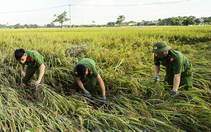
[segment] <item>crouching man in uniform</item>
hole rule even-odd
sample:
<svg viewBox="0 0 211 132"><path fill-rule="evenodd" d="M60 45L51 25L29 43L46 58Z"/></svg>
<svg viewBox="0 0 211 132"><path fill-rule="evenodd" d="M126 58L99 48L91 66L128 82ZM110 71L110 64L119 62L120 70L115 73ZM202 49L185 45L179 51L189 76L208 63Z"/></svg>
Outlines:
<svg viewBox="0 0 211 132"><path fill-rule="evenodd" d="M166 74L164 82L165 83L172 87L172 89L170 92L173 98L175 96L180 92L178 92L178 88L181 86L183 86L185 90L189 90L187 89L192 88L193 82L192 84L193 79L192 74L192 65L189 61L185 56L185 55L180 52L173 50L171 50L171 47L166 44L166 43L162 41L159 41L154 44L152 52L154 53L154 61L155 67L154 65L155 79L154 77L155 82L159 80L159 78L160 64L166 67Z"/></svg>
<svg viewBox="0 0 211 132"><path fill-rule="evenodd" d="M84 94L87 96L91 96L91 94L85 88L83 84L85 78L89 78L89 86L88 90L95 90L96 84L97 80L98 81L101 88L102 94L102 99L105 103L106 99L106 95L104 82L99 74L98 70L95 63L92 59L88 58L85 58L81 60L75 65L73 72L74 72L74 80L72 84L71 85L70 93L72 93L76 91L76 89L80 89L83 90Z"/></svg>
<svg viewBox="0 0 211 132"><path fill-rule="evenodd" d="M44 76L45 67L44 62L44 58L41 54L36 51L32 50L26 50L26 51L23 49L17 49L15 52L15 58L20 62L21 68L21 75L22 77L20 86L22 90L23 89L24 89L36 71L37 77L37 82L36 80L35 85L41 84L40 83L40 82L44 83L43 74ZM24 72L25 65L27 65L26 71Z"/></svg>

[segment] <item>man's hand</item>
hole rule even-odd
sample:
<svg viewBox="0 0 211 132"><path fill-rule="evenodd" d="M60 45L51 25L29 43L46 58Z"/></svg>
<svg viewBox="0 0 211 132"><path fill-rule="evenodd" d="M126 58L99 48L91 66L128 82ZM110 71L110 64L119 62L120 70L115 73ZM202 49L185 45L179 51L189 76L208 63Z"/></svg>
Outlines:
<svg viewBox="0 0 211 132"><path fill-rule="evenodd" d="M35 83L36 87L39 83L40 85L41 80L37 80Z"/></svg>
<svg viewBox="0 0 211 132"><path fill-rule="evenodd" d="M106 95L102 95L102 101L105 102L106 102Z"/></svg>
<svg viewBox="0 0 211 132"><path fill-rule="evenodd" d="M86 89L82 91L84 92L84 94L89 97L91 97L91 95Z"/></svg>
<svg viewBox="0 0 211 132"><path fill-rule="evenodd" d="M154 82L160 81L159 78L160 77L156 74L155 73Z"/></svg>
<svg viewBox="0 0 211 132"><path fill-rule="evenodd" d="M177 91L170 90L172 91L170 91L171 97L175 97L179 95L179 92Z"/></svg>
<svg viewBox="0 0 211 132"><path fill-rule="evenodd" d="M25 84L21 83L20 86L21 90L22 90L27 86Z"/></svg>
<svg viewBox="0 0 211 132"><path fill-rule="evenodd" d="M22 78L23 76L24 78L26 74L23 70L21 73Z"/></svg>

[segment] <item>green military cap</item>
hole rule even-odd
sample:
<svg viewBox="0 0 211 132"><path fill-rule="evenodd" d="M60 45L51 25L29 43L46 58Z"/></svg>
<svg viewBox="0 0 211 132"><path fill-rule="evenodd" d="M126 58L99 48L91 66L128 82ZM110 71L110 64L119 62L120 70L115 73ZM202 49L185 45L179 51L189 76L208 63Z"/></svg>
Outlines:
<svg viewBox="0 0 211 132"><path fill-rule="evenodd" d="M155 53L159 53L164 52L171 49L171 47L166 44L167 43L163 41L159 41L154 44L152 52Z"/></svg>

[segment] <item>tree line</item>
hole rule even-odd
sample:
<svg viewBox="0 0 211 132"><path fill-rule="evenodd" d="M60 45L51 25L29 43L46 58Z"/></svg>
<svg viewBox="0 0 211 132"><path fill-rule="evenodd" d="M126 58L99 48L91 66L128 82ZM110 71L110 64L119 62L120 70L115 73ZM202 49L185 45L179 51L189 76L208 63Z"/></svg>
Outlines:
<svg viewBox="0 0 211 132"><path fill-rule="evenodd" d="M194 16L183 16L173 17L151 21L142 20L142 22L128 21L130 22L124 22L125 18L125 16L124 15L120 15L115 22L108 22L107 24L101 25L94 25L95 21L91 21L93 22L93 24L87 25L71 25L71 27L105 27L124 26L155 26L153 25L160 26L176 26L191 25L195 25L202 24L211 25L211 17L205 17L197 18ZM58 15L54 14L54 17L57 17L49 24L45 24L44 26L40 26L36 24L26 24L22 25L19 23L18 23L14 25L6 25L0 24L0 28L12 28L16 29L25 28L61 28L65 27L66 28L70 28L70 25L63 25L64 21L69 21L71 19L67 18L67 13L65 10L63 13ZM54 24L57 22L61 23L60 24L60 26Z"/></svg>
<svg viewBox="0 0 211 132"><path fill-rule="evenodd" d="M205 17L197 18L194 16L184 16L172 17L163 19L159 19L154 21L150 21L142 20L142 22L128 21L130 22L123 22L125 19L126 18L122 15L120 15L116 22L108 22L107 25L110 26L116 26L114 25L121 26L127 26L132 23L133 26L155 26L153 25L162 26L181 26L186 25L184 26L191 25L195 25L202 24L211 25L211 17Z"/></svg>

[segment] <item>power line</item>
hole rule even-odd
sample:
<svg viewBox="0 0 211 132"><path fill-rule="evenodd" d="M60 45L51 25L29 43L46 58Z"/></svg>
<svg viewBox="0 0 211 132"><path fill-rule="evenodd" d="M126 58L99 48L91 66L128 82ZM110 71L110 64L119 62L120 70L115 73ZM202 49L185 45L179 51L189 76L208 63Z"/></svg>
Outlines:
<svg viewBox="0 0 211 132"><path fill-rule="evenodd" d="M204 12L211 11L211 10L206 10L202 11L190 12L182 12L178 13L166 14L152 15L147 15L145 16L141 15L141 17L156 16L157 16L172 15L184 13L193 13ZM115 16L111 17L113 16L73 16L71 17L78 18L118 18ZM23 20L22 18L22 21L41 21L48 20L52 20L52 18L48 18L44 19L40 19L28 20ZM140 17L140 15L136 15L138 16L127 16L127 18L130 17L128 18L133 17ZM15 19L14 21L16 21Z"/></svg>
<svg viewBox="0 0 211 132"><path fill-rule="evenodd" d="M17 11L4 12L0 12L1 13L12 13L29 12L38 11L42 10L46 10L58 8L65 7L69 7L70 22L70 26L71 26L71 7L83 6L88 7L116 7L127 7L142 6L155 5L162 4L166 4L177 3L189 1L195 1L193 0L182 0L178 1L178 0L176 1L170 1L155 3L142 4L138 4L122 5L86 5L74 4L70 4L59 6L46 8L38 9L29 10ZM109 17L103 16L104 17L100 16L99 17L97 16L72 16L74 18L80 17L91 18L117 18L115 17L107 16ZM146 15L149 16L158 16L171 15L173 14L162 14L156 15L152 14L154 15ZM140 17L140 15L138 16L128 16L129 18L132 17ZM185 13L194 13L195 11L193 12L182 12ZM204 11L196 11L197 13L200 12L206 12ZM27 20L30 21L39 21L37 20ZM181 14L181 12L179 13L173 13L176 14ZM205 10L207 11L211 11L211 10ZM146 16L141 16L144 17Z"/></svg>
<svg viewBox="0 0 211 132"><path fill-rule="evenodd" d="M152 5L165 4L173 3L177 3L189 1L194 1L192 0L183 0L179 1L171 1L156 3L142 4L138 4L124 5L85 5L75 4L71 4L71 6L95 6L99 7L106 6L104 7L112 6L116 6L114 7L119 6L139 6Z"/></svg>
<svg viewBox="0 0 211 132"><path fill-rule="evenodd" d="M4 12L0 12L1 13L13 13L26 12L31 12L35 11L46 10L58 8L70 6L68 5L65 5L61 6L53 7L47 8L37 9L31 10L17 11Z"/></svg>
<svg viewBox="0 0 211 132"><path fill-rule="evenodd" d="M181 14L188 13L195 13L204 12L211 11L211 10L203 10L205 11L201 11L187 12L182 12L169 14L159 14L159 15L160 16L169 15ZM155 15L146 15L142 17L152 16L159 16ZM138 17L136 16L130 16L133 17Z"/></svg>
<svg viewBox="0 0 211 132"><path fill-rule="evenodd" d="M211 11L211 10L205 10L203 11L186 12L182 12L169 14L165 14L153 15L144 15L146 16L141 15L143 17L155 16L159 16L160 18L160 16L169 15L181 14L188 13L193 13L204 12ZM71 17L78 18L116 18L116 16L110 17L112 16L73 16ZM48 20L52 20L52 18L48 18L44 19L40 19L28 20L23 20L22 18L22 21L41 21ZM140 15L135 16L127 16L127 18L130 17L128 18L133 17L140 17ZM18 20L13 20L16 21Z"/></svg>
<svg viewBox="0 0 211 132"><path fill-rule="evenodd" d="M156 3L142 4L138 4L122 5L86 5L74 4L70 4L59 6L47 8L38 9L30 10L17 11L1 12L0 13L14 13L27 12L31 12L35 11L46 10L58 8L65 7L70 6L68 7L73 6L86 6L86 7L90 6L94 7L92 6L99 7L116 7L120 6L118 7L124 6L128 7L135 6L142 6L153 5L164 4L177 3L189 1L194 1L192 0L182 0L180 1L171 1Z"/></svg>
<svg viewBox="0 0 211 132"><path fill-rule="evenodd" d="M116 18L116 16L113 17L109 16L73 16L71 17L78 18L76 17L81 18L81 17L90 18L97 18L95 17L100 18ZM189 13L193 13L204 12L211 11L211 10L203 10L205 11L201 11L187 12L183 12L168 14L159 14L159 17L160 16L167 15L171 15L180 14ZM158 16L158 15L152 14L154 15L144 15L146 16L141 15L142 17L153 16ZM138 16L128 16L131 17L140 17L140 15L136 15Z"/></svg>

